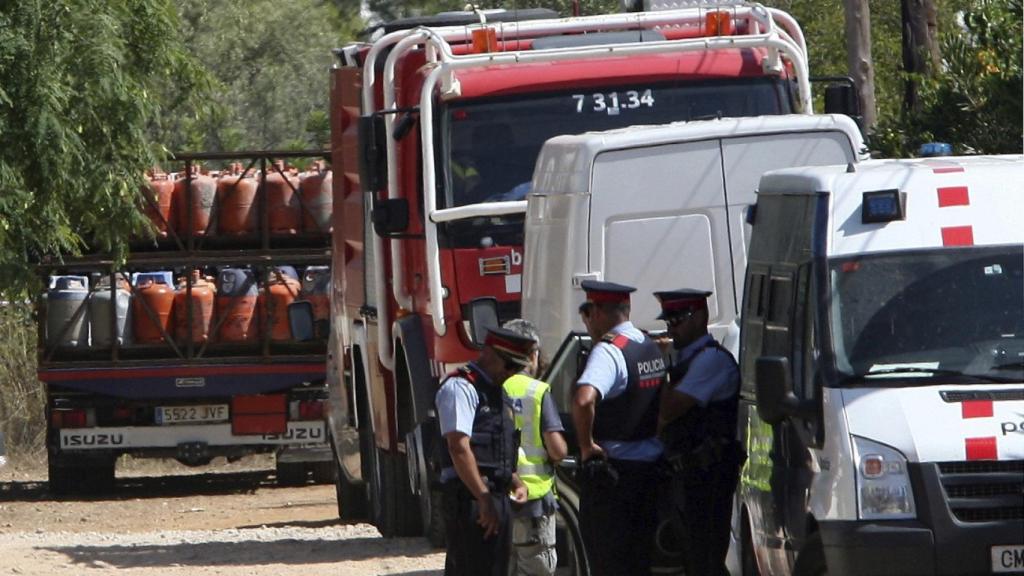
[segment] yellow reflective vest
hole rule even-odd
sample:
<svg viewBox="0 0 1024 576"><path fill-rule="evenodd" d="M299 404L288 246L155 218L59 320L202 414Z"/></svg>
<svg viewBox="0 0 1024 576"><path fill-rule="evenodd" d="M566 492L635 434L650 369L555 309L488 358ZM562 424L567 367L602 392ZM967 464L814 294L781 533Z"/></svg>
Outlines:
<svg viewBox="0 0 1024 576"><path fill-rule="evenodd" d="M518 475L527 487L529 500L539 499L554 489L554 470L543 443L541 424L542 398L549 388L548 384L519 373L505 380L503 386L506 393L512 401L515 411L515 424L521 435L517 466Z"/></svg>

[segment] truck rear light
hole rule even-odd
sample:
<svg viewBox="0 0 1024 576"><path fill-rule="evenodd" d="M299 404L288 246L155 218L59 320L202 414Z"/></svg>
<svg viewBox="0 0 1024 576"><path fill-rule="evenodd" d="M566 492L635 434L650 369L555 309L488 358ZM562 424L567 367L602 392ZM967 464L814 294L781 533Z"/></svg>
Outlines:
<svg viewBox="0 0 1024 576"><path fill-rule="evenodd" d="M282 434L287 430L287 408L285 394L276 395L256 395L236 396L232 398L231 414L232 434L239 435Z"/></svg>
<svg viewBox="0 0 1024 576"><path fill-rule="evenodd" d="M120 423L132 423L134 413L131 407L125 406L118 406L114 408L112 416L114 420Z"/></svg>
<svg viewBox="0 0 1024 576"><path fill-rule="evenodd" d="M87 427L88 417L87 413L85 409L71 409L67 410L58 410L51 413L51 423L53 427L57 429L70 428L83 428Z"/></svg>
<svg viewBox="0 0 1024 576"><path fill-rule="evenodd" d="M318 400L313 401L301 401L295 402L296 408L292 419L307 421L310 420L319 420L323 419L324 409L323 402Z"/></svg>

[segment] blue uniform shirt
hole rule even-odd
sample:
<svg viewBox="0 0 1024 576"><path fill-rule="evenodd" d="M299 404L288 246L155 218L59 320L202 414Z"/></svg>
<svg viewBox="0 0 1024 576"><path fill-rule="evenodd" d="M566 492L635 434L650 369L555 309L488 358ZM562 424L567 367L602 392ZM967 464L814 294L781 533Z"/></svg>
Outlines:
<svg viewBox="0 0 1024 576"><path fill-rule="evenodd" d="M461 376L451 376L445 381L436 394L435 399L442 438L445 442L443 449L447 449L445 436L451 432L459 432L472 437L473 424L480 399L473 384ZM440 482L446 482L458 476L453 466L444 468L441 472ZM474 365L470 363L476 370L478 378L482 378L481 385L491 385L490 381L485 374Z"/></svg>
<svg viewBox="0 0 1024 576"><path fill-rule="evenodd" d="M736 393L739 385L739 374L735 363L724 350L716 348L705 348L713 338L710 334L706 334L677 352L676 363L689 361L690 365L684 377L678 382L673 382L674 390L693 397L702 408L707 406L709 402L726 400Z"/></svg>
<svg viewBox="0 0 1024 576"><path fill-rule="evenodd" d="M596 389L600 396L599 401L609 398L613 398L625 392L628 381L628 370L622 351L612 344L602 341L596 344L589 355L584 371L578 381L579 386L588 385ZM609 458L626 460L650 462L659 459L664 447L656 437L637 441L613 441L609 440L599 443ZM646 336L628 321L615 326L609 333L622 334L636 342L642 342Z"/></svg>

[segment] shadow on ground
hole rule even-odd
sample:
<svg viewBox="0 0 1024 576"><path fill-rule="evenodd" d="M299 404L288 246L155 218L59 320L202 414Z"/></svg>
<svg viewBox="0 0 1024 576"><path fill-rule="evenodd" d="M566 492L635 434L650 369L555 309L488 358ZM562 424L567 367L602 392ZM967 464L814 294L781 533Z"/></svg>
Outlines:
<svg viewBox="0 0 1024 576"><path fill-rule="evenodd" d="M242 472L189 474L162 476L141 476L118 478L113 488L101 492L58 496L51 493L46 481L14 481L0 482L0 502L27 501L111 501L197 495L219 495L252 493L259 488L271 488L276 486L272 471L246 471Z"/></svg>

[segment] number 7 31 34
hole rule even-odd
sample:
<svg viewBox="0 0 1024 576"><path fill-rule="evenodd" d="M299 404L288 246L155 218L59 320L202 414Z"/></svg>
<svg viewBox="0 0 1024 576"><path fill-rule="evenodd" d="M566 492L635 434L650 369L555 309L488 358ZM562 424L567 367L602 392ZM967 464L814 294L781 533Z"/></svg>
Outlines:
<svg viewBox="0 0 1024 576"><path fill-rule="evenodd" d="M643 90L630 90L619 92L584 94L577 94L571 95L575 102L577 113L592 112L604 112L610 115L618 114L622 110L635 109L644 106L651 108L656 102L651 88Z"/></svg>

